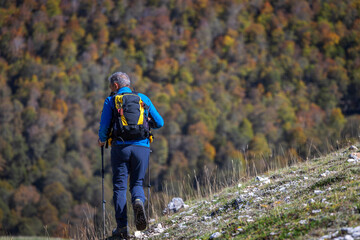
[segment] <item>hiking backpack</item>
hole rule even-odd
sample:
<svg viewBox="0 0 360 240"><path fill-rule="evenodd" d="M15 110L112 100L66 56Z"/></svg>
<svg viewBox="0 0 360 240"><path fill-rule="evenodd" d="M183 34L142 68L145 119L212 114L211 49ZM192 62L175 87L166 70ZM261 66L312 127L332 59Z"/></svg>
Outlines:
<svg viewBox="0 0 360 240"><path fill-rule="evenodd" d="M114 99L115 103L115 106L113 114L113 120L112 139L125 141L130 140L140 140L148 138L151 136L147 114L149 107L143 102L141 98L135 91L131 93L124 93L115 95Z"/></svg>

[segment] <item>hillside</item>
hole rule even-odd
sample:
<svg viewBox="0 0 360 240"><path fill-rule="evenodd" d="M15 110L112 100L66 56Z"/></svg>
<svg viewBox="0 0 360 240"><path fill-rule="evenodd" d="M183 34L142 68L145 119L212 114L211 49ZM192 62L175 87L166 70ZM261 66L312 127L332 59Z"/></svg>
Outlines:
<svg viewBox="0 0 360 240"><path fill-rule="evenodd" d="M115 71L127 72L132 80L132 88L148 96L164 119L164 127L154 132L155 140L151 147L151 183L154 196L166 196L166 184L171 183L174 192L182 188L182 180L197 173L200 187L206 183L205 165L209 172L225 173L233 164L244 167L242 174L253 174L307 159L342 147L344 142L357 140L360 132L360 4L358 0L89 0L0 0L0 235L40 236L44 234L44 225L49 236L65 238L75 236L77 227L87 220L85 209L96 217L100 217L101 201L101 163L100 150L97 145L99 122L104 100L110 93L107 78ZM110 210L112 182L109 156L106 152L106 198ZM154 214L160 214L163 207L159 204L153 208Z"/></svg>
<svg viewBox="0 0 360 240"><path fill-rule="evenodd" d="M349 235L356 239L360 239L360 157L358 150L343 149L322 157L303 162L293 166L269 172L264 175L242 182L206 198L188 202L189 208L183 209L178 213L164 217L160 221L155 223L144 236L154 239L209 239L218 237L224 239L336 239Z"/></svg>

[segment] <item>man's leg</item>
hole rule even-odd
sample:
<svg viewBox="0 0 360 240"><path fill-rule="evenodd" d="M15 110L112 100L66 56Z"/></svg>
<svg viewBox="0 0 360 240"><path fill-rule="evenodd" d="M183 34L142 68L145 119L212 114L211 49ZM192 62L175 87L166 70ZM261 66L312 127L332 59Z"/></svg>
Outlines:
<svg viewBox="0 0 360 240"><path fill-rule="evenodd" d="M143 183L145 175L149 162L150 149L148 148L137 146L132 146L132 154L130 160L130 190L132 197L132 201L135 218L135 223L137 230L145 230L147 225L146 215L144 206L145 198L143 187Z"/></svg>
<svg viewBox="0 0 360 240"><path fill-rule="evenodd" d="M127 226L127 212L126 199L127 183L129 168L129 160L131 155L131 151L128 147L120 146L112 146L111 153L111 162L113 174L113 198L115 209L115 215L118 228L122 228Z"/></svg>
<svg viewBox="0 0 360 240"><path fill-rule="evenodd" d="M143 184L146 172L149 162L150 149L146 147L136 146L131 146L132 150L132 152L130 160L130 190L132 197L132 202L133 204L136 199L139 199L144 203L146 199L145 196L143 188Z"/></svg>

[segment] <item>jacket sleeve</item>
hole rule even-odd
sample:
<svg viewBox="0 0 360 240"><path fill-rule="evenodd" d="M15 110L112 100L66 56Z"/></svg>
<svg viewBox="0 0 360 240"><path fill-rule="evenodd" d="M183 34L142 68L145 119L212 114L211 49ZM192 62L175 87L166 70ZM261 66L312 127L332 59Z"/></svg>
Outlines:
<svg viewBox="0 0 360 240"><path fill-rule="evenodd" d="M111 97L107 97L109 98L106 98L104 104L101 116L100 126L98 135L101 142L105 142L107 139L108 138L108 134L111 122L112 114L111 101Z"/></svg>
<svg viewBox="0 0 360 240"><path fill-rule="evenodd" d="M146 102L145 102L149 107L149 117L150 117L153 124L152 123L152 128L155 129L161 128L164 124L164 121L161 115L160 115L155 107L149 98L146 96L142 94L141 98L142 97L143 99L143 95Z"/></svg>

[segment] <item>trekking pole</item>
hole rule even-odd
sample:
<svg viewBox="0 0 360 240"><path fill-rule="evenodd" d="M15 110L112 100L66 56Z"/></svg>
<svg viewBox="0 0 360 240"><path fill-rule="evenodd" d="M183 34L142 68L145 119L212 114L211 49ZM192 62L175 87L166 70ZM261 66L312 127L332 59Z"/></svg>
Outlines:
<svg viewBox="0 0 360 240"><path fill-rule="evenodd" d="M101 146L101 150L102 164L102 205L103 221L103 239L105 239L105 203L106 203L104 195L104 146Z"/></svg>
<svg viewBox="0 0 360 240"><path fill-rule="evenodd" d="M150 190L151 184L150 169L150 155L149 157L148 172L148 192L147 196L148 194L147 198L148 200L147 205L148 211L148 215L147 215L149 220L150 220ZM150 154L152 151L153 150L150 150ZM149 223L149 221L147 222Z"/></svg>

